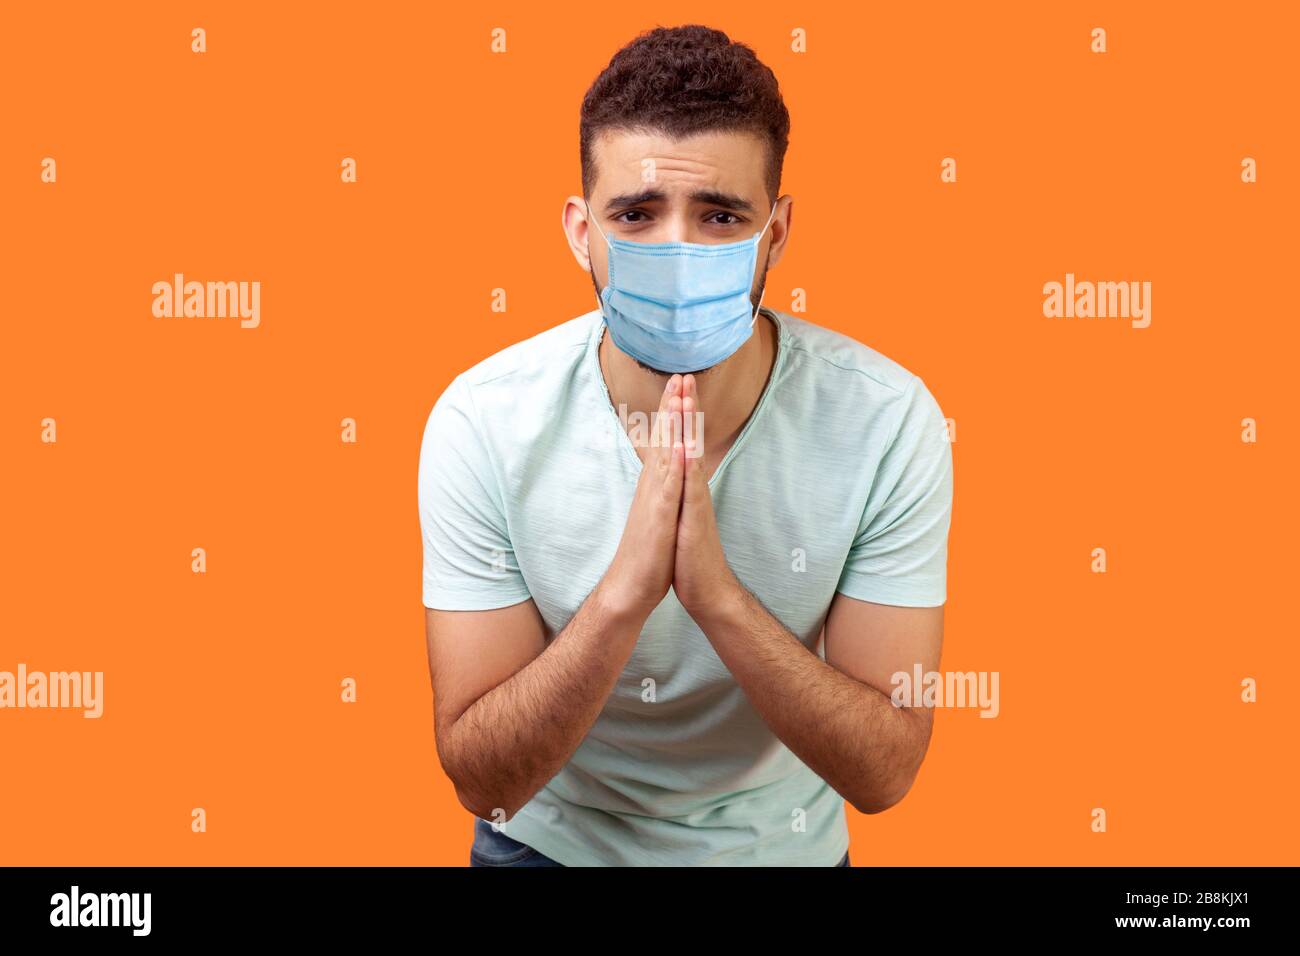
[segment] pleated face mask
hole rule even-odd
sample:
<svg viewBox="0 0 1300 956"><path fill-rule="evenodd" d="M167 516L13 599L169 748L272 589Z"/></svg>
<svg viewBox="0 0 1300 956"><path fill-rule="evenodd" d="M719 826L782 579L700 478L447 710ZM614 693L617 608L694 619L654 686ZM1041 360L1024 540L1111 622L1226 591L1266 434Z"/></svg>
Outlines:
<svg viewBox="0 0 1300 956"><path fill-rule="evenodd" d="M607 242L609 283L600 295L603 316L615 344L625 353L653 368L670 373L703 370L728 358L748 340L757 314L750 299L759 245L775 213L775 202L767 222L756 236L722 245L681 242L644 243L609 237L600 228L588 207L589 220Z"/></svg>

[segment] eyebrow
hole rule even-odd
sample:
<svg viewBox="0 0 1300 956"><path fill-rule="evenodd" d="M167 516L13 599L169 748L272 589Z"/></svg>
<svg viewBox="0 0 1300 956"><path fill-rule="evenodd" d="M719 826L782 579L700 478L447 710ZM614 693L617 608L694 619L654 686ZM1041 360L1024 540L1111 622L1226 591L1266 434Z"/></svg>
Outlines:
<svg viewBox="0 0 1300 956"><path fill-rule="evenodd" d="M713 189L694 190L688 197L691 202L716 206L735 211L753 212L753 205L741 196ZM606 212L616 212L637 206L667 200L667 195L662 190L650 189L634 193L623 194L610 198L605 205Z"/></svg>

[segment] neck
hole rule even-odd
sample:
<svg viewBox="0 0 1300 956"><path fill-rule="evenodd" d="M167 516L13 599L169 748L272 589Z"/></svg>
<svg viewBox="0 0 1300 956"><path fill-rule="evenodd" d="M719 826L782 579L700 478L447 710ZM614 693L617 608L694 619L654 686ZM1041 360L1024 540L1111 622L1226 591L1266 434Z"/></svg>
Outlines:
<svg viewBox="0 0 1300 956"><path fill-rule="evenodd" d="M703 426L706 460L716 462L730 445L752 413L765 388L775 360L778 333L773 320L760 312L750 337L733 355L705 372L695 376L700 411L704 413ZM657 410L669 376L647 371L616 347L605 330L598 351L601 370L615 410L625 407L628 416L638 411L649 417Z"/></svg>

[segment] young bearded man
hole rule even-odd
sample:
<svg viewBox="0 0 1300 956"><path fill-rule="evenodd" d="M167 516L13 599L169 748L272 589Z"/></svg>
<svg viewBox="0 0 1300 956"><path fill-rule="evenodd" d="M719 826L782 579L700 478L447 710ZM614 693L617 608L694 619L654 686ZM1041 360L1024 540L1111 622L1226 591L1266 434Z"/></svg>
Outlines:
<svg viewBox="0 0 1300 956"><path fill-rule="evenodd" d="M476 819L472 865L849 865L845 800L863 813L882 812L909 792L929 743L932 709L894 705L892 675L939 666L952 490L951 451L943 415L921 378L852 338L761 306L766 270L780 261L791 233L792 198L779 192L790 122L774 76L748 49L715 30L693 26L650 31L618 52L584 97L579 127L584 195L568 198L561 219L570 248L595 285L600 308L515 344L457 376L431 410L420 451L419 504L424 546L423 590L438 753L461 801Z"/></svg>

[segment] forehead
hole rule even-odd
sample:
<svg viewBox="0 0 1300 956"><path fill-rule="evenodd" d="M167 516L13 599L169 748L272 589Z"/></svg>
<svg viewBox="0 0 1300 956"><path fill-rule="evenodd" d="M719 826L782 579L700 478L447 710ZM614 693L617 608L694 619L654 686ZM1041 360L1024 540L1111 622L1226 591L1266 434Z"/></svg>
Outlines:
<svg viewBox="0 0 1300 956"><path fill-rule="evenodd" d="M766 142L751 131L710 131L679 138L657 131L606 129L593 141L592 154L594 165L593 194L609 194L654 184L670 194L703 188L713 188L744 195L765 193L766 187Z"/></svg>

